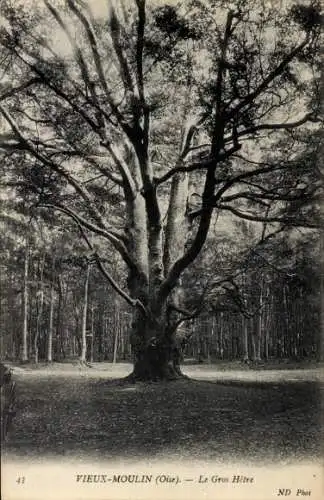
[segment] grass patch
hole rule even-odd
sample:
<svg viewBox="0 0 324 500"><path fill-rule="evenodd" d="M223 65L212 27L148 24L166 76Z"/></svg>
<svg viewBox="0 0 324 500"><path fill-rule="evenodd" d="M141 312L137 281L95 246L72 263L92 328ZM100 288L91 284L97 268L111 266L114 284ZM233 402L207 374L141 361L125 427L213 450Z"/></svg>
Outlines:
<svg viewBox="0 0 324 500"><path fill-rule="evenodd" d="M197 380L147 384L124 385L112 378L96 377L94 372L90 377L77 372L68 376L39 372L33 376L21 372L15 374L17 385L17 413L3 455L13 457L69 457L81 460L122 459L202 459L223 462L243 460L248 463L263 461L288 463L307 458L317 458L321 456L320 419L320 385L317 381L271 382L253 381L230 383Z"/></svg>

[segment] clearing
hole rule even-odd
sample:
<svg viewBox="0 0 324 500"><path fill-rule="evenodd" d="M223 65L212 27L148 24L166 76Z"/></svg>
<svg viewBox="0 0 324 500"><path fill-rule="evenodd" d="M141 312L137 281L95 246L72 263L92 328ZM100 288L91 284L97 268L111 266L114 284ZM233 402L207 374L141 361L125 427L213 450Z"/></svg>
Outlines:
<svg viewBox="0 0 324 500"><path fill-rule="evenodd" d="M158 460L201 459L222 462L237 462L242 460L246 463L269 462L291 463L307 459L318 459L321 455L321 379L324 371L315 367L293 370L282 369L266 370L236 369L226 370L225 366L195 365L185 367L184 372L194 379L165 383L124 385L117 379L130 373L131 364L94 363L90 369L69 363L34 367L13 367L14 378L17 383L17 412L3 452L3 458L26 458L35 459L63 457L79 461L100 460Z"/></svg>

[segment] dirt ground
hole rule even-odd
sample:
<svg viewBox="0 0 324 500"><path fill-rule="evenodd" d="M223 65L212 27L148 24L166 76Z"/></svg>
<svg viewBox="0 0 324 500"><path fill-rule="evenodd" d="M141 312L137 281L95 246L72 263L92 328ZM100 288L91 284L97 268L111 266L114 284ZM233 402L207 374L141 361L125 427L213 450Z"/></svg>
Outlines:
<svg viewBox="0 0 324 500"><path fill-rule="evenodd" d="M55 364L50 367L13 367L13 376L17 384L17 413L3 450L3 457L40 459L46 457L62 457L82 460L120 459L206 459L220 462L243 460L248 464L260 461L289 463L301 460L319 458L321 454L321 406L323 370L314 368L306 370L219 370L216 366L194 365L185 367L183 371L193 379L173 382L129 385L121 384L118 379L130 373L131 365L100 363L88 368L70 364Z"/></svg>

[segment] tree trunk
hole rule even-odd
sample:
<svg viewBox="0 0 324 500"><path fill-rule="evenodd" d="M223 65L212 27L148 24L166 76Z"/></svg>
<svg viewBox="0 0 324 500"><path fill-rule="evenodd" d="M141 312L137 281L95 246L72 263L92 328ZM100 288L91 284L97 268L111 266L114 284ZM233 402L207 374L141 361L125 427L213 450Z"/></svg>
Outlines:
<svg viewBox="0 0 324 500"><path fill-rule="evenodd" d="M115 315L114 328L115 332L114 341L113 362L113 364L115 364L117 360L118 343L119 331L119 310L118 303L116 300L115 305Z"/></svg>
<svg viewBox="0 0 324 500"><path fill-rule="evenodd" d="M243 325L243 361L246 363L250 362L249 361L249 351L248 332L248 321L243 315L242 319Z"/></svg>
<svg viewBox="0 0 324 500"><path fill-rule="evenodd" d="M91 310L91 334L90 341L91 339L90 346L90 362L93 363L94 359L94 330L95 332L94 323L94 306L92 303Z"/></svg>
<svg viewBox="0 0 324 500"><path fill-rule="evenodd" d="M262 311L263 303L263 297L262 282L261 285L259 300L259 312L257 320L257 329L255 339L255 357L254 361L259 362L261 362L261 351L262 337L263 321L262 323L263 317Z"/></svg>
<svg viewBox="0 0 324 500"><path fill-rule="evenodd" d="M272 302L272 296L270 296L270 290L268 293L269 298L269 302L266 308L265 327L265 337L264 350L264 354L265 360L269 360L269 342L270 336L269 334L271 322L271 318L272 306L271 308Z"/></svg>
<svg viewBox="0 0 324 500"><path fill-rule="evenodd" d="M45 254L44 254L41 261L40 265L39 274L40 286L37 295L38 302L37 313L36 326L34 340L34 359L36 365L39 360L39 348L38 343L39 339L43 313L44 295L44 285L43 278L45 262Z"/></svg>
<svg viewBox="0 0 324 500"><path fill-rule="evenodd" d="M255 319L254 317L249 319L249 324L251 328L252 334L250 340L251 338L251 346L252 358L253 362L256 361L256 338L255 327L256 327L255 323Z"/></svg>
<svg viewBox="0 0 324 500"><path fill-rule="evenodd" d="M63 283L62 276L58 274L58 290L57 325L56 329L57 349L57 355L61 354L63 358L65 358L65 354L63 338L64 318L64 306L63 287ZM59 346L57 345L59 341Z"/></svg>
<svg viewBox="0 0 324 500"><path fill-rule="evenodd" d="M24 271L23 294L23 317L22 340L22 353L21 358L22 362L28 362L28 313L29 291L28 286L29 264L29 241L27 240L24 263Z"/></svg>
<svg viewBox="0 0 324 500"><path fill-rule="evenodd" d="M17 344L19 347L19 340L16 333L16 322L14 312L16 310L15 297L13 291L13 274L9 269L8 276L8 283L7 294L8 308L7 317L11 343L10 348L10 355L13 360L19 359L19 352L17 352ZM9 355L9 348L8 353Z"/></svg>
<svg viewBox="0 0 324 500"><path fill-rule="evenodd" d="M224 316L223 312L221 312L220 315L219 334L219 351L220 359L222 360L224 356L223 338L224 320L223 316Z"/></svg>
<svg viewBox="0 0 324 500"><path fill-rule="evenodd" d="M51 283L50 296L50 300L49 321L48 331L47 346L47 362L51 363L53 360L52 352L53 350L53 327L54 311L55 295L54 284L53 279Z"/></svg>
<svg viewBox="0 0 324 500"><path fill-rule="evenodd" d="M160 315L149 319L139 316L136 321L133 321L132 328L132 350L134 357L134 369L129 378L134 381L147 381L172 380L185 376L180 372L179 361L181 355L180 348L176 339L175 332L171 333L168 331L167 320L167 315L165 311ZM142 335L138 335L140 331ZM136 338L136 343L133 342Z"/></svg>
<svg viewBox="0 0 324 500"><path fill-rule="evenodd" d="M87 339L86 335L87 321L88 298L89 279L90 273L90 264L87 264L85 284L84 287L83 312L82 313L82 338L81 349L80 360L83 364L84 363L86 362L87 350Z"/></svg>
<svg viewBox="0 0 324 500"><path fill-rule="evenodd" d="M290 324L290 318L288 300L288 287L284 284L283 291L283 301L284 309L283 311L285 323L285 329L283 334L283 338L284 342L283 347L284 357L289 357L289 346Z"/></svg>
<svg viewBox="0 0 324 500"><path fill-rule="evenodd" d="M316 338L316 360L319 362L324 360L324 307L322 306L321 310L320 319L319 330L318 334ZM322 230L320 241L320 248L321 252L320 253L321 256L320 261L322 271L324 268L324 233ZM324 275L323 271L320 275L320 295L322 302L324 295Z"/></svg>

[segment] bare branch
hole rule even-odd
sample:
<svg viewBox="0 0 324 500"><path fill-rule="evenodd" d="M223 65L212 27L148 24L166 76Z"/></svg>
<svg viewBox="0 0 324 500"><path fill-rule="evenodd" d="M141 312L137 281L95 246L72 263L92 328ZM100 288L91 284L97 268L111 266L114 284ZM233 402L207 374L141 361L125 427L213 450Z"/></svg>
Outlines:
<svg viewBox="0 0 324 500"><path fill-rule="evenodd" d="M222 210L226 210L231 212L238 217L247 220L259 222L270 223L283 223L288 226L288 225L298 227L306 227L312 229L318 229L322 226L320 224L316 224L306 221L300 221L297 219L293 219L286 216L280 217L266 217L254 215L247 213L242 212L231 206L220 203L214 206Z"/></svg>
<svg viewBox="0 0 324 500"><path fill-rule="evenodd" d="M222 197L221 199L222 203L227 203L239 199L245 199L259 203L264 203L267 201L295 201L299 200L303 201L310 200L321 187L317 186L308 192L304 189L300 189L292 193L292 189L282 193L277 191L263 189L261 193L253 193L248 191L235 193L235 194Z"/></svg>
<svg viewBox="0 0 324 500"><path fill-rule="evenodd" d="M218 191L214 197L209 201L216 202L222 198L223 194L235 184L243 181L252 177L258 176L267 173L274 172L278 170L282 170L284 168L282 164L279 163L278 165L273 165L269 164L269 166L262 168L257 169L246 172L244 172L233 177L228 179L224 184Z"/></svg>
<svg viewBox="0 0 324 500"><path fill-rule="evenodd" d="M69 104L74 111L82 117L91 128L94 132L98 133L99 129L98 124L86 113L82 107L77 105L69 95L60 88L54 84L45 74L37 65L33 64L25 59L24 56L15 50L14 52L19 59L29 68L35 73L39 76L41 83L45 84L48 88L52 90L55 94Z"/></svg>
<svg viewBox="0 0 324 500"><path fill-rule="evenodd" d="M120 24L115 11L113 5L111 5L110 10L110 20L111 36L116 54L119 62L121 73L122 80L124 85L125 89L131 93L132 97L134 97L134 86L131 74L126 57L124 53L120 39ZM140 21L143 26L141 26L141 30L144 30L145 17L143 20L143 12L141 12L141 17ZM145 15L145 8L144 13Z"/></svg>
<svg viewBox="0 0 324 500"><path fill-rule="evenodd" d="M196 211L189 214L189 217L191 220L197 217L202 216L204 212L208 211L211 205L215 207L222 198L225 192L232 188L235 184L240 183L246 181L246 180L266 173L275 172L284 168L284 165L280 164L274 165L269 164L269 166L262 168L260 168L239 174L231 178L229 178L217 192L215 195L211 196L207 204L200 209ZM254 185L262 191L262 187Z"/></svg>
<svg viewBox="0 0 324 500"><path fill-rule="evenodd" d="M145 0L136 0L138 11L137 37L136 48L136 70L137 84L141 103L143 106L145 102L144 91L143 68L143 61L144 39L144 33L146 20L145 5Z"/></svg>
<svg viewBox="0 0 324 500"><path fill-rule="evenodd" d="M62 167L40 154L30 141L25 138L21 132L18 126L6 110L0 105L0 111L6 119L22 145L28 151L36 158L63 177L68 181L87 203L87 207L89 211L101 228L106 231L107 237L114 245L116 249L122 253L124 257L128 256L127 259L130 260L128 253L122 241L122 237L117 233L114 234L106 229L106 223L101 214L95 206L87 189L82 185L67 171Z"/></svg>
<svg viewBox="0 0 324 500"><path fill-rule="evenodd" d="M147 151L149 139L150 119L150 111L149 107L146 102L144 85L143 62L144 44L145 40L144 35L145 35L146 13L146 0L136 0L138 11L137 37L136 46L136 75L137 85L139 97L140 106L143 113L143 147L145 151Z"/></svg>
<svg viewBox="0 0 324 500"><path fill-rule="evenodd" d="M39 78L35 77L24 83L7 91L0 95L0 102L15 95L16 94L21 91L24 90L37 83L40 83L41 80Z"/></svg>
<svg viewBox="0 0 324 500"><path fill-rule="evenodd" d="M100 258L96 252L94 255L94 257L97 265L100 270L109 282L113 288L119 295L125 299L127 303L131 305L133 307L138 307L142 312L145 316L148 316L148 313L145 307L142 302L138 299L132 299L126 292L122 290L116 282L104 267L102 263Z"/></svg>
<svg viewBox="0 0 324 500"><path fill-rule="evenodd" d="M306 46L310 39L307 36L306 39L291 51L274 70L270 72L270 73L256 89L245 97L244 99L226 114L226 119L230 119L234 117L239 111L250 104L268 87L271 82L281 75L283 71L288 65Z"/></svg>
<svg viewBox="0 0 324 500"><path fill-rule="evenodd" d="M44 204L38 206L40 207L56 209L67 215L72 218L78 223L79 227L83 227L95 233L104 237L113 244L114 248L119 252L124 261L132 271L138 272L137 266L133 260L130 256L123 242L115 239L109 232L105 231L104 232L88 221L71 209L61 204Z"/></svg>
<svg viewBox="0 0 324 500"><path fill-rule="evenodd" d="M234 12L229 10L227 17L225 30L223 39L221 45L221 54L220 59L218 63L217 77L216 82L215 92L216 98L216 125L219 121L222 113L222 96L223 94L222 89L225 70L226 53L229 40L232 33L232 24L234 17Z"/></svg>
<svg viewBox="0 0 324 500"><path fill-rule="evenodd" d="M68 5L72 12L78 17L85 29L90 45L92 51L93 57L100 83L105 93L107 100L112 111L124 131L129 138L133 138L133 131L131 127L125 121L123 116L120 112L112 96L111 92L108 87L103 68L102 63L101 57L99 51L97 38L92 25L89 19L75 3L74 0L67 0Z"/></svg>
<svg viewBox="0 0 324 500"><path fill-rule="evenodd" d="M314 122L314 113L307 113L304 117L299 120L292 122L285 123L263 124L257 125L243 130L237 133L237 137L242 137L250 134L254 134L257 132L264 130L276 131L277 130L287 130L296 128L310 121ZM232 136L228 138L227 137L226 142L232 141L234 136Z"/></svg>
<svg viewBox="0 0 324 500"><path fill-rule="evenodd" d="M121 288L109 273L104 267L101 258L95 250L90 240L87 236L84 230L84 222L71 210L61 206L47 205L43 205L43 207L50 207L58 210L64 213L70 217L75 221L79 228L80 232L82 236L86 242L89 248L93 253L93 257L96 264L98 268L105 277L112 287L127 303L133 307L137 307L141 310L144 315L147 315L147 311L145 307L142 302L138 299L133 299L124 291Z"/></svg>
<svg viewBox="0 0 324 500"><path fill-rule="evenodd" d="M135 182L129 169L128 166L119 153L116 147L109 141L106 141L101 144L107 148L113 159L122 177L125 189L125 194L130 193L134 197L136 192L136 187Z"/></svg>
<svg viewBox="0 0 324 500"><path fill-rule="evenodd" d="M224 152L219 154L218 157L212 158L211 157L206 160L194 163L187 165L180 164L175 166L175 167L159 178L155 178L155 184L159 185L165 182L178 173L185 172L189 173L194 171L206 169L210 168L212 166L225 161L237 151L241 148L240 144L239 146L235 146Z"/></svg>
<svg viewBox="0 0 324 500"><path fill-rule="evenodd" d="M44 2L47 7L67 36L75 54L76 60L80 68L82 77L84 82L85 86L90 92L94 101L97 102L97 98L95 92L94 87L92 83L87 64L82 54L82 52L75 39L71 34L69 29L67 25L63 20L58 10L53 6L52 6L48 0L44 0Z"/></svg>
<svg viewBox="0 0 324 500"><path fill-rule="evenodd" d="M92 157L87 157L86 160L100 172L101 172L101 176L103 176L115 183L117 185L122 187L124 186L124 182L122 177L120 177L113 172L109 169L100 165L97 164L95 160L97 159L96 156L90 156Z"/></svg>
<svg viewBox="0 0 324 500"><path fill-rule="evenodd" d="M196 259L204 245L209 231L213 208L209 203L214 194L215 186L215 170L218 164L226 159L240 148L240 144L234 144L232 149L222 154L221 152L224 147L224 124L221 107L224 70L224 63L226 56L226 52L232 31L232 23L234 16L233 12L229 11L227 18L222 48L221 60L219 64L216 86L216 119L214 125L213 138L211 150L211 159L207 168L202 198L203 211L195 237L191 245L179 259L174 263L160 288L158 295L158 301L163 302L171 291L175 286L178 279L184 270ZM198 167L201 168L201 162Z"/></svg>
<svg viewBox="0 0 324 500"><path fill-rule="evenodd" d="M185 159L185 158L189 153L189 152L193 150L190 146L192 140L196 131L200 125L204 122L206 118L206 114L204 114L198 118L192 119L186 124L183 136L180 155L179 156L179 161L181 161Z"/></svg>
<svg viewBox="0 0 324 500"><path fill-rule="evenodd" d="M74 219L78 221L82 226L96 234L110 240L110 235L120 238L122 238L121 235L113 231L109 232L97 226L91 222L87 220L78 213L78 214L73 210L59 203L54 204L45 204L41 203L43 204L37 205L41 208L55 208L65 213L70 216ZM123 237L124 241L126 241L126 237Z"/></svg>

